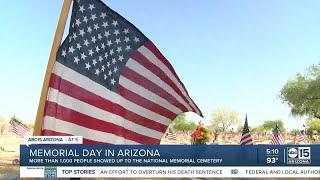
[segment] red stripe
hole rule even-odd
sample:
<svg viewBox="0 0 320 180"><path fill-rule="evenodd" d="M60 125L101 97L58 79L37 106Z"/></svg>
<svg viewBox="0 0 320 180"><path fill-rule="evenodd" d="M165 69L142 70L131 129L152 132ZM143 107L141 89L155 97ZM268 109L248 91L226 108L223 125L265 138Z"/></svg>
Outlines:
<svg viewBox="0 0 320 180"><path fill-rule="evenodd" d="M42 130L41 133L42 136L72 136L74 135L58 132L54 131L45 129L46 130ZM84 138L83 139L83 144L108 144L106 143L101 142L88 139Z"/></svg>
<svg viewBox="0 0 320 180"><path fill-rule="evenodd" d="M152 63L144 56L138 51L136 51L132 54L131 58L133 59L143 66L147 69L148 69L154 74L157 76L163 81L171 87L188 105L188 101L187 99L183 94L175 83L168 77L166 73L165 73L157 66Z"/></svg>
<svg viewBox="0 0 320 180"><path fill-rule="evenodd" d="M177 101L177 99L157 85L144 77L135 72L127 67L125 67L122 71L122 75L128 79L156 94L164 99L165 99L170 103L174 105L184 112L188 111L187 108Z"/></svg>
<svg viewBox="0 0 320 180"><path fill-rule="evenodd" d="M99 131L114 134L123 138L132 140L139 143L146 144L155 144L160 142L160 140L139 134L135 132L126 129L120 126L94 118L78 112L74 111L71 109L64 107L52 102L47 101L45 109L46 109L45 114L45 115L57 118L58 119L72 123L80 126Z"/></svg>
<svg viewBox="0 0 320 180"><path fill-rule="evenodd" d="M139 95L125 88L119 84L118 89L119 94L128 100L148 109L161 115L166 117L170 119L175 119L177 115L178 114L176 114L161 106L151 101L146 99Z"/></svg>
<svg viewBox="0 0 320 180"><path fill-rule="evenodd" d="M190 100L192 101L194 105L198 110L200 114L199 115L203 117L203 116L200 110L191 98L188 93L184 85L181 81L178 76L174 70L172 66L169 62L161 53L154 44L150 41L146 41L144 44L144 46L148 48L164 65L166 65L171 72L176 78L181 85L184 90L185 91L187 96L189 96ZM196 110L193 107L191 108L194 110Z"/></svg>
<svg viewBox="0 0 320 180"><path fill-rule="evenodd" d="M101 109L112 113L120 116L126 119L135 123L161 132L165 132L167 128L167 126L149 119L141 116L135 113L128 110L121 106L90 92L70 82L65 80L58 76L54 74L52 74L50 82L50 87L59 90L60 92L72 97L81 101L92 105Z"/></svg>

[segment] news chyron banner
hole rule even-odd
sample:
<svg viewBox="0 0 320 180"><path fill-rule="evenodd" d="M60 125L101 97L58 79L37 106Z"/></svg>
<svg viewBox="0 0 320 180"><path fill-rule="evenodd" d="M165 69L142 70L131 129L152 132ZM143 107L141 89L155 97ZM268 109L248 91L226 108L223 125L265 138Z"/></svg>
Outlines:
<svg viewBox="0 0 320 180"><path fill-rule="evenodd" d="M82 139L62 139L54 144L47 144L51 141L42 136L42 140L37 144L28 144L20 146L20 176L23 177L135 177L147 178L154 177L262 177L320 177L320 145L213 145L102 145L91 145L77 144L82 142ZM56 141L60 137L50 138Z"/></svg>

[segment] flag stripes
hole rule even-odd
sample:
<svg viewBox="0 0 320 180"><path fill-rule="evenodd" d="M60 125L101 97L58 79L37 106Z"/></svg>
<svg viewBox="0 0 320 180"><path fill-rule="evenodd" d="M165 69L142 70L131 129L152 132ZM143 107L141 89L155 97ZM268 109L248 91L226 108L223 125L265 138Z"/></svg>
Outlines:
<svg viewBox="0 0 320 180"><path fill-rule="evenodd" d="M25 135L29 130L29 128L25 125L21 123L16 122L12 122L14 123L10 125L9 128L9 132L13 132L18 135L22 137L26 136Z"/></svg>

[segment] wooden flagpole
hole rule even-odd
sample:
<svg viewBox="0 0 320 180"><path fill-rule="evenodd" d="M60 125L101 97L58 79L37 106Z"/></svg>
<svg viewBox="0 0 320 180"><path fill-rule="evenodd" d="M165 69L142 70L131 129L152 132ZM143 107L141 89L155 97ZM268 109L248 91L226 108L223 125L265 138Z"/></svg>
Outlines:
<svg viewBox="0 0 320 180"><path fill-rule="evenodd" d="M44 82L42 88L38 109L35 122L34 127L33 135L36 136L40 135L42 127L43 122L44 108L46 100L49 87L49 85L50 75L53 69L54 64L56 60L56 56L58 49L61 44L62 37L64 32L65 26L67 19L72 0L64 0L63 6L60 15L55 34L50 54L45 75Z"/></svg>

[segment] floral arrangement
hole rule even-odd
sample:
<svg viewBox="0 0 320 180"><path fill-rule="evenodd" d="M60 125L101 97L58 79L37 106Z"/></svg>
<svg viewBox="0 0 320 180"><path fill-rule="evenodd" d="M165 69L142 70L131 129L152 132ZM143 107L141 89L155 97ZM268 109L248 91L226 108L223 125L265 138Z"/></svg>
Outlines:
<svg viewBox="0 0 320 180"><path fill-rule="evenodd" d="M201 124L199 124L196 129L192 134L191 136L192 138L192 144L206 144L208 141L209 143L210 133L207 127Z"/></svg>

